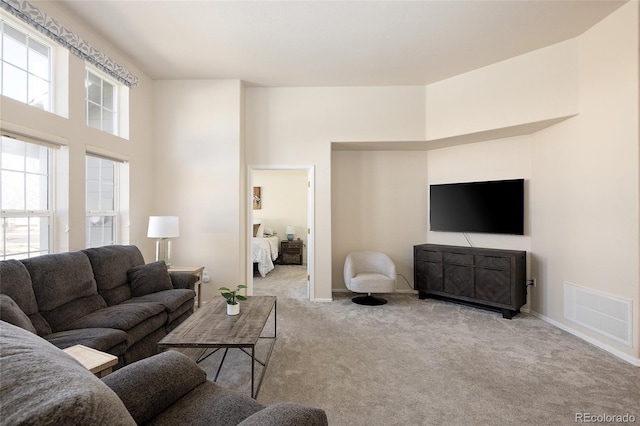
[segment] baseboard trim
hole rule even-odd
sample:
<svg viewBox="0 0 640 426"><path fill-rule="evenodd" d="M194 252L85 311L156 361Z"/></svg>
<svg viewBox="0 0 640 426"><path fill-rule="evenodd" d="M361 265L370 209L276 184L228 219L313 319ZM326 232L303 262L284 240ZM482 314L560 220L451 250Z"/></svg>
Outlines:
<svg viewBox="0 0 640 426"><path fill-rule="evenodd" d="M552 325L577 337L612 354L613 355L635 366L640 367L640 358L636 358L616 349L580 332L571 328L540 313L530 310L530 314Z"/></svg>

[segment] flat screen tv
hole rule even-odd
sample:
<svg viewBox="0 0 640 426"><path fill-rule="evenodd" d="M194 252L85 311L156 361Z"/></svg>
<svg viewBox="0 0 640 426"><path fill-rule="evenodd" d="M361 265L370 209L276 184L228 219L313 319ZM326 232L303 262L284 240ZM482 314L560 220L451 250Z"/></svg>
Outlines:
<svg viewBox="0 0 640 426"><path fill-rule="evenodd" d="M459 232L524 235L524 179L507 180L430 185L430 227L432 231Z"/></svg>

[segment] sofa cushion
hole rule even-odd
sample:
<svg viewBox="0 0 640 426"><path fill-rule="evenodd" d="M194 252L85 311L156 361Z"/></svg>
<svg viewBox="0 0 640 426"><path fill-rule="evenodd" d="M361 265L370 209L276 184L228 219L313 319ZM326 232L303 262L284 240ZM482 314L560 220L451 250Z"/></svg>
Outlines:
<svg viewBox="0 0 640 426"><path fill-rule="evenodd" d="M38 306L38 311L50 311L79 298L97 294L97 289L89 259L81 252L67 252L25 259L22 261L29 272Z"/></svg>
<svg viewBox="0 0 640 426"><path fill-rule="evenodd" d="M20 308L12 298L4 294L0 294L0 320L5 321L9 323L22 328L37 335L36 330L29 318Z"/></svg>
<svg viewBox="0 0 640 426"><path fill-rule="evenodd" d="M106 307L106 303L98 293L90 296L75 299L64 305L50 311L42 311L41 314L51 326L52 332L59 332L67 329L69 324L83 317Z"/></svg>
<svg viewBox="0 0 640 426"><path fill-rule="evenodd" d="M206 373L194 362L182 354L175 351L168 351L124 367L104 378L104 382L124 401L128 410L138 424L143 424L174 403L199 385L206 382ZM188 423L189 416L182 419L182 423ZM157 374L160 370L164 374ZM153 404L148 403L153 400Z"/></svg>
<svg viewBox="0 0 640 426"><path fill-rule="evenodd" d="M132 268L144 264L144 259L141 253L137 247L132 245L114 245L87 249L81 251L87 255L92 266L98 290L109 306L121 303L131 297L131 290L128 282L127 271Z"/></svg>
<svg viewBox="0 0 640 426"><path fill-rule="evenodd" d="M138 297L134 297L124 302L127 303L147 303L149 302L162 304L169 313L173 312L180 308L185 302L193 301L196 295L195 291L183 289L174 289L172 290L167 290L148 294Z"/></svg>
<svg viewBox="0 0 640 426"><path fill-rule="evenodd" d="M123 358L126 365L130 364L149 357L159 353L158 342L167 335L164 325L166 322L166 315L164 312L146 321L126 333L133 339L137 339L134 344L128 346ZM162 319L158 324L157 319Z"/></svg>
<svg viewBox="0 0 640 426"><path fill-rule="evenodd" d="M104 308L89 314L67 325L66 330L86 328L112 328L126 331L131 329L148 319L160 313L164 312L164 308L161 304L151 303L131 303L111 306Z"/></svg>
<svg viewBox="0 0 640 426"><path fill-rule="evenodd" d="M2 424L65 425L69 424L98 425L135 425L134 421L117 395L99 379L78 363L75 359L41 338L20 328L0 320L0 360L2 367L2 380L0 380L0 395L2 395Z"/></svg>
<svg viewBox="0 0 640 426"><path fill-rule="evenodd" d="M48 341L57 347L62 349L79 344L118 356L123 355L126 349L127 333L121 330L105 328L85 328L65 331L54 333L44 337Z"/></svg>
<svg viewBox="0 0 640 426"><path fill-rule="evenodd" d="M127 271L127 274L133 297L143 296L151 293L155 293L160 291L173 289L171 278L167 269L165 261L158 261L149 264L136 266Z"/></svg>
<svg viewBox="0 0 640 426"><path fill-rule="evenodd" d="M198 276L188 272L180 272L170 271L170 275L172 283L173 289L189 289L194 290L196 281L198 281Z"/></svg>
<svg viewBox="0 0 640 426"><path fill-rule="evenodd" d="M30 315L38 312L38 307L35 294L33 290L31 278L29 272L23 263L17 260L0 261L0 276L2 279L0 290L2 294L6 294L13 299L25 314Z"/></svg>
<svg viewBox="0 0 640 426"><path fill-rule="evenodd" d="M250 416L241 422L238 426L262 426L266 424L272 425L285 426L324 425L328 425L328 420L324 410L291 402L283 402L268 406L264 409Z"/></svg>
<svg viewBox="0 0 640 426"><path fill-rule="evenodd" d="M197 387L149 421L146 425L179 425L185 418L189 418L189 425L209 425L214 424L228 426L237 425L246 418L264 408L262 404L246 395L224 388L211 381L206 381ZM193 407L198 407L197 411L193 411ZM211 419L215 419L215 423L211 423Z"/></svg>

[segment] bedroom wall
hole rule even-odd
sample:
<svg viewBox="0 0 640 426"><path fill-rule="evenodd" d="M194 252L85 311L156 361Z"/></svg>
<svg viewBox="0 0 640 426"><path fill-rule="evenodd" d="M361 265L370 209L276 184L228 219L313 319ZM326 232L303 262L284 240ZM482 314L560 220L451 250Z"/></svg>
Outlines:
<svg viewBox="0 0 640 426"><path fill-rule="evenodd" d="M263 225L272 229L277 233L280 241L287 239L286 230L287 225L295 226L296 233L293 238L302 240L304 245L303 256L303 263L307 264L307 218L308 172L304 170L253 170L253 186L261 186L262 204L261 209L253 210L253 218L262 220Z"/></svg>

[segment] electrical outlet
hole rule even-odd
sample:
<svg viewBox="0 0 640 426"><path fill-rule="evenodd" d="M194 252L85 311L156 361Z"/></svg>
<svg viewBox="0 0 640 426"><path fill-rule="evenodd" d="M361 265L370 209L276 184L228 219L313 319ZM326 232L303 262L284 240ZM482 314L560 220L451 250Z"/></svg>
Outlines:
<svg viewBox="0 0 640 426"><path fill-rule="evenodd" d="M537 282L536 278L532 278L533 287L537 287Z"/></svg>
<svg viewBox="0 0 640 426"><path fill-rule="evenodd" d="M527 285L530 286L537 287L537 283L536 278L531 278L526 280Z"/></svg>

